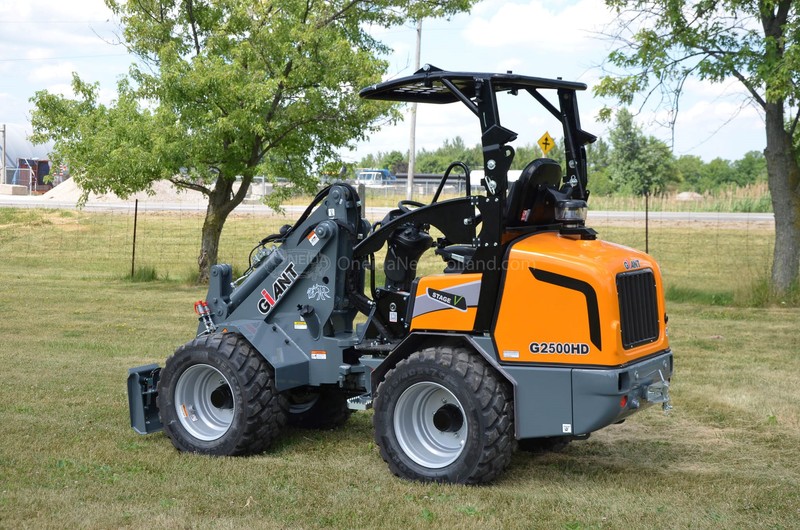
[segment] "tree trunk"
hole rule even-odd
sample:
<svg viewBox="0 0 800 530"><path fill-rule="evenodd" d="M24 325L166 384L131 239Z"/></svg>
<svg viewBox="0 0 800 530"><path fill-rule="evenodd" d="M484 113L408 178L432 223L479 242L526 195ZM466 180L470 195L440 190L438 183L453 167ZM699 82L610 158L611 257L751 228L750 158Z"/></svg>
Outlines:
<svg viewBox="0 0 800 530"><path fill-rule="evenodd" d="M800 168L794 155L792 139L785 129L783 101L765 104L766 143L765 156L767 164L768 179L775 221L775 244L772 271L772 283L777 296L783 296L797 281L800 274Z"/></svg>
<svg viewBox="0 0 800 530"><path fill-rule="evenodd" d="M219 207L214 205L210 197L206 215L202 229L201 242L201 249L198 258L199 273L198 278L198 284L204 284L209 281L210 267L217 263L220 237L227 215L221 216L219 211Z"/></svg>
<svg viewBox="0 0 800 530"><path fill-rule="evenodd" d="M243 200L250 185L253 176L243 177L239 188L234 195L232 191L234 181L225 178L220 173L213 189L208 196L208 203L206 215L202 229L200 253L198 257L199 274L198 279L199 284L208 283L211 266L217 263L220 237L227 217Z"/></svg>

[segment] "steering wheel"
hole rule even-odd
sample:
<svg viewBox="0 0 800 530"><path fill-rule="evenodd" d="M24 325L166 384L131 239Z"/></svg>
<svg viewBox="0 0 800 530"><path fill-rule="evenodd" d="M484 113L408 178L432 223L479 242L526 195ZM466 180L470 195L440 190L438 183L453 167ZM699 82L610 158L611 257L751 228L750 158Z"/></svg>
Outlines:
<svg viewBox="0 0 800 530"><path fill-rule="evenodd" d="M409 207L419 208L425 206L425 204L417 201L411 200L400 200L397 205L401 212L407 213L413 210Z"/></svg>

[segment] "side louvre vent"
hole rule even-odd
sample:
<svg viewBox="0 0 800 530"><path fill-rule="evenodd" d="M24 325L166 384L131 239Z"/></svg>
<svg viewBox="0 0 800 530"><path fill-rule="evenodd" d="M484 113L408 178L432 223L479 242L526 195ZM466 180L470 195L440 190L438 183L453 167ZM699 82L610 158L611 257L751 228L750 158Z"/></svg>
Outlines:
<svg viewBox="0 0 800 530"><path fill-rule="evenodd" d="M643 269L637 271L622 273L617 276L616 280L619 302L623 348L628 349L657 340L659 335L658 300L657 302L655 279L651 269Z"/></svg>

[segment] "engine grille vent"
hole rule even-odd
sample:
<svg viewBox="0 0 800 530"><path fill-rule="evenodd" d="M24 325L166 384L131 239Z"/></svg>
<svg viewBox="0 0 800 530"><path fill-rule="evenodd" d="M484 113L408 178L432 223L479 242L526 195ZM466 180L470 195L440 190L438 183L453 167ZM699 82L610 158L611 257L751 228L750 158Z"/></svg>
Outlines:
<svg viewBox="0 0 800 530"><path fill-rule="evenodd" d="M618 274L616 279L619 302L623 348L628 349L657 340L659 335L659 322L655 280L652 270L648 269Z"/></svg>

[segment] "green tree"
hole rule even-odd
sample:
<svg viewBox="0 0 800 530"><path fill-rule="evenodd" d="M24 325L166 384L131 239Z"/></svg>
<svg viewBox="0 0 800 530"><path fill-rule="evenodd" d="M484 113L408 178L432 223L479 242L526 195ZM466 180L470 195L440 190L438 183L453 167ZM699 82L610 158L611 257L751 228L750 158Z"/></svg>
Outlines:
<svg viewBox="0 0 800 530"><path fill-rule="evenodd" d="M735 170L730 161L717 157L705 165L704 172L704 182L707 189L717 189L734 184L736 184Z"/></svg>
<svg viewBox="0 0 800 530"><path fill-rule="evenodd" d="M617 113L616 123L608 135L612 149L609 159L610 180L615 191L640 195L648 195L662 192L669 182L677 179L673 156L668 146L663 142L653 137L647 137L635 123L632 114L624 108Z"/></svg>
<svg viewBox="0 0 800 530"><path fill-rule="evenodd" d="M735 180L738 185L747 185L767 181L767 174L766 161L762 152L756 151L749 151L740 159L734 162L733 165L735 172Z"/></svg>
<svg viewBox="0 0 800 530"><path fill-rule="evenodd" d="M438 150L430 151L426 149L422 149L417 151L415 163L415 174L434 174L443 172L445 168L441 167L440 158L438 155Z"/></svg>
<svg viewBox="0 0 800 530"><path fill-rule="evenodd" d="M445 169L453 162L464 162L468 167L473 168L479 167L483 165L483 161L482 150L479 143L469 148L461 137L458 136L451 141L446 140L441 150L440 156Z"/></svg>
<svg viewBox="0 0 800 530"><path fill-rule="evenodd" d="M407 172L408 166L408 161L407 152L405 153L396 150L394 150L388 153L382 154L379 157L381 168L387 168L394 174Z"/></svg>
<svg viewBox="0 0 800 530"><path fill-rule="evenodd" d="M288 178L296 187L310 191L318 184L313 173L338 157L336 151L366 137L393 108L384 103L360 100L357 89L379 81L387 65L378 57L388 49L364 30L370 25L391 26L419 16L446 15L470 8L471 0L448 0L409 3L399 0L284 0L278 3L243 0L105 0L121 21L124 44L141 60L118 85L118 99L108 107L97 102L98 87L74 77L75 100L39 91L34 97L33 125L35 141L55 141L55 159L66 162L85 193L113 191L123 196L147 188L157 179L168 179L178 186L203 192L208 200L198 260L201 281L206 279L210 266L217 262L219 238L228 215L244 199L254 175ZM290 191L280 187L270 200L274 206Z"/></svg>
<svg viewBox="0 0 800 530"><path fill-rule="evenodd" d="M363 168L376 168L382 164L378 161L381 160L382 153L374 154L370 153L361 159L358 164L358 167Z"/></svg>
<svg viewBox="0 0 800 530"><path fill-rule="evenodd" d="M676 168L679 180L681 183L680 189L687 191L703 192L708 190L704 186L705 164L703 160L698 156L694 155L683 155L676 160Z"/></svg>
<svg viewBox="0 0 800 530"><path fill-rule="evenodd" d="M609 143L602 138L598 138L594 143L587 145L587 152L589 180L589 188L593 194L603 196L610 195L613 191L613 185L611 181L611 149Z"/></svg>
<svg viewBox="0 0 800 530"><path fill-rule="evenodd" d="M542 151L541 147L537 144L532 144L520 145L515 147L515 155L510 169L515 170L522 170L530 163L535 160L541 158L548 158L554 160L560 164L562 171L566 171L566 165L565 152L563 147L563 139L554 139L554 144L545 156Z"/></svg>
<svg viewBox="0 0 800 530"><path fill-rule="evenodd" d="M601 96L614 96L627 105L640 93L660 95L673 112L673 124L685 81L692 77L713 82L724 82L730 79L737 79L748 92L750 99L764 114L766 138L765 156L776 229L772 275L773 287L778 294L785 294L800 276L800 167L794 145L799 144L800 98L800 4L795 0L703 0L696 2L681 0L606 0L606 4L617 11L619 27L615 36L622 45L609 54L609 63L624 70L623 74L605 76L594 91Z"/></svg>
<svg viewBox="0 0 800 530"><path fill-rule="evenodd" d="M627 109L623 108L617 114L614 126L609 132L609 140L612 147L612 152L610 158L611 182L615 191L633 192L640 172L639 154L643 151L646 139L640 128L635 123L632 115Z"/></svg>
<svg viewBox="0 0 800 530"><path fill-rule="evenodd" d="M452 139L446 139L441 147L430 151L423 149L417 153L416 168L419 173L443 174L451 163L456 162L462 162L472 169L482 166L483 161L480 146L467 147L463 139L458 136Z"/></svg>

